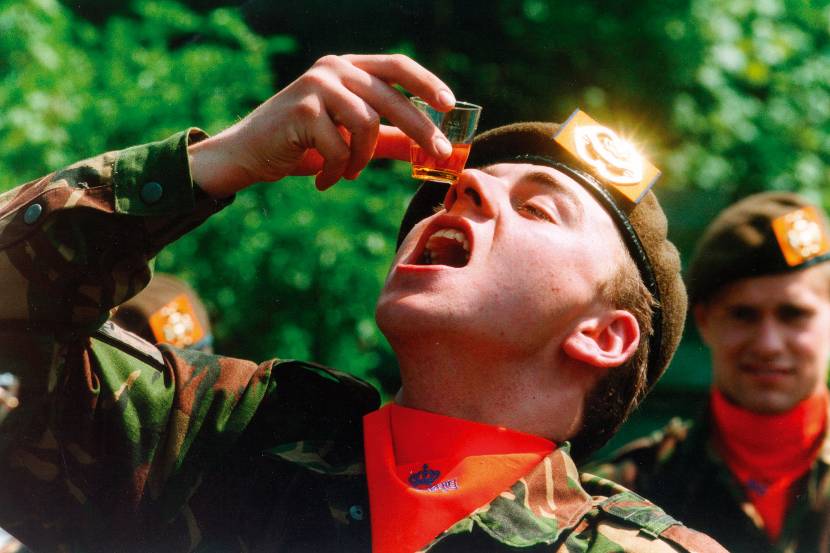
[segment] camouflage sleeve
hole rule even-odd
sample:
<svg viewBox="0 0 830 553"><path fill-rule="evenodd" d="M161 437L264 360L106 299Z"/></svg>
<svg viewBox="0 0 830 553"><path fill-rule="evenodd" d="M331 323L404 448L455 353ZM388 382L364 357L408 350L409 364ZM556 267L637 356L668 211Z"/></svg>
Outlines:
<svg viewBox="0 0 830 553"><path fill-rule="evenodd" d="M105 154L85 161L0 195L0 367L19 379L18 402L0 426L0 525L38 551L137 551L134 540L145 531L169 532L177 550L190 550L199 537L185 503L205 471L245 428L271 385L271 362L262 365L172 349L161 351L105 322L110 309L141 289L150 277L149 260L163 247L222 207L195 188L190 177L185 146L205 135L194 129L157 143Z"/></svg>
<svg viewBox="0 0 830 553"><path fill-rule="evenodd" d="M187 143L205 137L201 131L191 130L160 142L104 154L81 162L0 195L0 309L0 320L71 334L89 334L106 320L110 309L136 294L150 279L149 262L162 247L197 225L222 206L202 193L191 181L187 156Z"/></svg>

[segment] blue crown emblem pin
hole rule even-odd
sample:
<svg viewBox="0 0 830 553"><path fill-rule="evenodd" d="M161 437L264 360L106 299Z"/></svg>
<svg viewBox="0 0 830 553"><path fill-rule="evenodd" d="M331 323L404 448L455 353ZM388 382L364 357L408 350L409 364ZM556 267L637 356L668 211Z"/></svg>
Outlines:
<svg viewBox="0 0 830 553"><path fill-rule="evenodd" d="M440 475L440 471L431 469L425 463L422 470L417 472L411 473L408 479L411 486L415 488L429 488L437 480Z"/></svg>

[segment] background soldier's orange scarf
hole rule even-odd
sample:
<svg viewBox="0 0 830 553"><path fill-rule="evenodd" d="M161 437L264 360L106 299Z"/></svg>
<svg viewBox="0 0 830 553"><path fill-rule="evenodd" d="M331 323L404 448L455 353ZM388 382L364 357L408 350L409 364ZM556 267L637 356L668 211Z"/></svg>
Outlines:
<svg viewBox="0 0 830 553"><path fill-rule="evenodd" d="M429 544L435 537L479 507L488 503L529 471L555 448L553 443L540 437L507 429L434 414L390 404L364 417L366 467L370 498L373 551L377 553L414 552Z"/></svg>
<svg viewBox="0 0 830 553"><path fill-rule="evenodd" d="M817 455L821 446L826 425L828 402L826 389L802 401L791 410L783 414L767 415L754 413L732 404L719 391L712 389L712 412L718 432L718 445L730 470L743 485L747 495L763 519L765 532L772 541L776 541L780 535L785 515L792 499L791 485L807 472Z"/></svg>

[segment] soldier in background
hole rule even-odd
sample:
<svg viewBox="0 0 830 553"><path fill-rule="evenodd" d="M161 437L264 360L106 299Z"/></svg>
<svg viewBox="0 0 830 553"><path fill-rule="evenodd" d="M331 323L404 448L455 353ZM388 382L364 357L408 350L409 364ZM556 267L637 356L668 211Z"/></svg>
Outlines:
<svg viewBox="0 0 830 553"><path fill-rule="evenodd" d="M827 218L823 211L796 194L771 192L748 197L724 210L703 234L689 267L688 284L691 308L703 341L711 351L713 380L709 402L703 414L693 422L672 421L664 430L623 447L608 463L585 469L622 483L664 507L668 513L717 539L733 553L817 553L830 551L830 432L828 428L828 393L826 384L830 349L830 251Z"/></svg>
<svg viewBox="0 0 830 553"><path fill-rule="evenodd" d="M205 307L201 299L191 286L181 279L173 275L156 272L147 287L134 297L118 307L110 319L117 325L136 334L153 344L169 344L179 348L192 349L209 353L213 352L213 338L210 321Z"/></svg>

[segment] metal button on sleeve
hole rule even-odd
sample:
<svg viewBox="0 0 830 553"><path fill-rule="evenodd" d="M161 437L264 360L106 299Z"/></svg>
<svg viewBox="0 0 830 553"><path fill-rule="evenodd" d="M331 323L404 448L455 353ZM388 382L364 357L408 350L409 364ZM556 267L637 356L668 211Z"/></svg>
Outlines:
<svg viewBox="0 0 830 553"><path fill-rule="evenodd" d="M160 183L151 180L143 185L140 192L140 196L143 202L149 205L151 205L157 202L161 199L163 193L163 189Z"/></svg>
<svg viewBox="0 0 830 553"><path fill-rule="evenodd" d="M38 203L34 203L29 206L25 211L23 219L25 223L30 225L34 223L39 219L41 215L43 210L42 205Z"/></svg>
<svg viewBox="0 0 830 553"><path fill-rule="evenodd" d="M361 521L365 517L363 509L360 505L352 505L349 509L349 516L353 519L357 521Z"/></svg>

